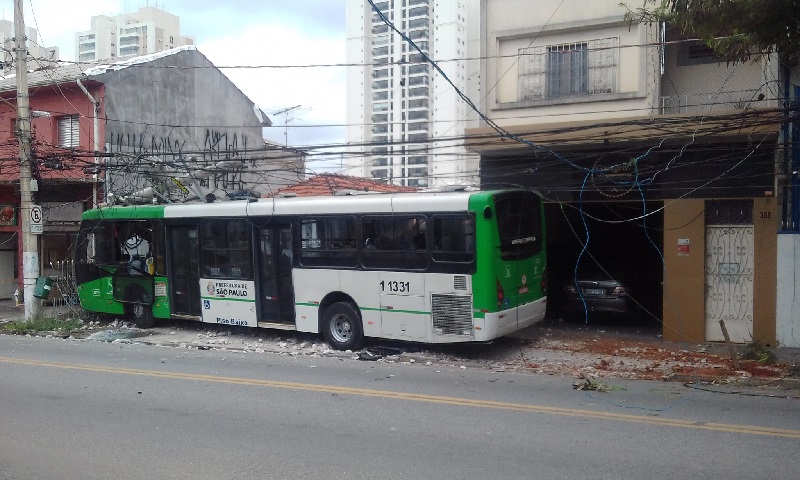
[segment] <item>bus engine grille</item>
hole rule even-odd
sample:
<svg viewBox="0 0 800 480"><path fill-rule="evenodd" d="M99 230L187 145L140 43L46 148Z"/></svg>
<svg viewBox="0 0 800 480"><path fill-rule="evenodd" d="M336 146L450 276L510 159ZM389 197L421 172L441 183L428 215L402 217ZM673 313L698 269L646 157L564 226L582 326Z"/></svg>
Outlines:
<svg viewBox="0 0 800 480"><path fill-rule="evenodd" d="M472 305L472 296L466 295L432 294L432 313L434 334L439 335L473 335Z"/></svg>

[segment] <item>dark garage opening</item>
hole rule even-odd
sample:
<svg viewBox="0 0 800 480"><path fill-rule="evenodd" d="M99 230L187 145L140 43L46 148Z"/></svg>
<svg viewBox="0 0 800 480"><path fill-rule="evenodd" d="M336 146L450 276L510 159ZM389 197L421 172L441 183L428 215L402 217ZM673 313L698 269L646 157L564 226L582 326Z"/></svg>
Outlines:
<svg viewBox="0 0 800 480"><path fill-rule="evenodd" d="M587 321L582 310L578 315L565 312L565 285L574 283L576 265L588 232L589 242L579 267L590 267L593 259L611 276L622 278L630 287L630 296L637 310L631 315L608 314L597 312L589 314L589 323L611 323L621 326L661 328L662 302L663 202L621 201L603 202L584 202L582 208L577 204L546 203L545 210L547 229L548 294L547 318L580 323Z"/></svg>

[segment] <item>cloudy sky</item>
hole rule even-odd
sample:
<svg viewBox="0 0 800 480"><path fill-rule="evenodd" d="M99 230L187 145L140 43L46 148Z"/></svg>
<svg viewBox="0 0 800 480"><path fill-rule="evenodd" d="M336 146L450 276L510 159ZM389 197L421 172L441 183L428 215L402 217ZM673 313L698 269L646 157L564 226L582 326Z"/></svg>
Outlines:
<svg viewBox="0 0 800 480"><path fill-rule="evenodd" d="M181 34L194 37L199 51L218 67L252 100L268 114L276 126L268 130L265 137L277 142L284 143L286 116L275 112L299 105L288 117L288 141L291 146L303 147L344 142L345 104L345 67L290 68L227 68L223 67L290 66L324 64L343 64L345 60L345 0L158 0L82 0L78 2L62 0L23 0L25 7L25 25L39 30L39 44L47 47L58 46L62 60L75 60L75 33L91 29L91 16L132 13L144 6L156 6L180 18ZM1 0L3 18L13 21L13 0ZM321 125L340 125L325 128Z"/></svg>

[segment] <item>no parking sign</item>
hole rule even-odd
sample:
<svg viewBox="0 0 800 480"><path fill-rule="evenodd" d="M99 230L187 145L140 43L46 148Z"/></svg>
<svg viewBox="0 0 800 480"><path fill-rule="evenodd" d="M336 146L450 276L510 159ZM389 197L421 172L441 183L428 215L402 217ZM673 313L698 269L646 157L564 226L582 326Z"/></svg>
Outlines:
<svg viewBox="0 0 800 480"><path fill-rule="evenodd" d="M32 205L30 212L30 230L32 234L43 234L43 212L41 206L37 205Z"/></svg>

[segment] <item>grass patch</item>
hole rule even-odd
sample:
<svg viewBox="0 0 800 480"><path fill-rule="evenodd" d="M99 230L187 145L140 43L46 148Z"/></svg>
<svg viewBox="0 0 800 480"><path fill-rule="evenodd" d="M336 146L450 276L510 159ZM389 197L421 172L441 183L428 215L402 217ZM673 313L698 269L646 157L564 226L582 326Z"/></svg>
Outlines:
<svg viewBox="0 0 800 480"><path fill-rule="evenodd" d="M774 352L770 348L763 345L759 341L754 341L747 345L741 357L742 359L749 360L753 360L759 363L771 365L777 362L777 358Z"/></svg>
<svg viewBox="0 0 800 480"><path fill-rule="evenodd" d="M606 383L590 377L590 376L581 374L581 378L585 381L573 383L573 388L577 390L594 391L605 393L613 391L625 391L625 387L610 386Z"/></svg>
<svg viewBox="0 0 800 480"><path fill-rule="evenodd" d="M13 321L2 325L2 329L8 332L17 334L41 332L45 331L68 332L79 329L83 326L83 320L71 318L66 319L62 319L54 317L37 317L27 321Z"/></svg>

